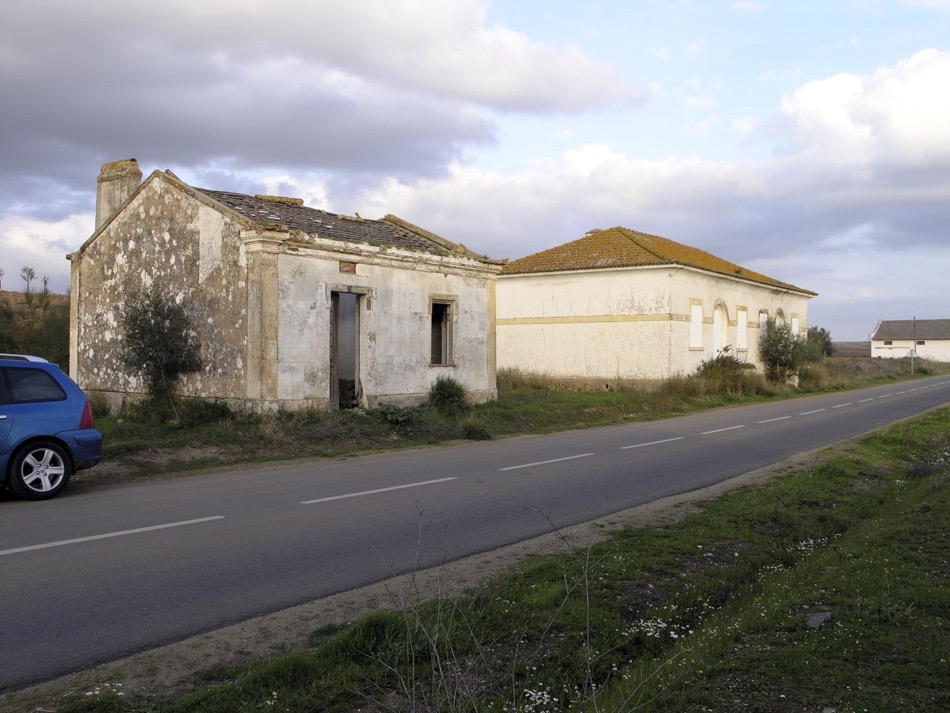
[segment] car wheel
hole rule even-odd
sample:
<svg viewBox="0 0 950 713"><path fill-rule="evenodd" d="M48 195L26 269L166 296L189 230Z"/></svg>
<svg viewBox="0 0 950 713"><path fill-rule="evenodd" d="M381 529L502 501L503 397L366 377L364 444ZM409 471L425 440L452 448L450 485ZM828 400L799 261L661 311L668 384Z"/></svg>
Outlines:
<svg viewBox="0 0 950 713"><path fill-rule="evenodd" d="M40 500L54 497L66 487L71 474L68 454L60 445L50 442L37 442L31 444L18 453L12 464L10 487L17 496L30 500Z"/></svg>

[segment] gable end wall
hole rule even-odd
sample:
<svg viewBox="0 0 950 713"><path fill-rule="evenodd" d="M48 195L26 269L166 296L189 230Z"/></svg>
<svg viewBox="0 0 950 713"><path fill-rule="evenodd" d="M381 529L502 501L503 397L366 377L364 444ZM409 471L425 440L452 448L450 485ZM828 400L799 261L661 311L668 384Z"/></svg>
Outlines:
<svg viewBox="0 0 950 713"><path fill-rule="evenodd" d="M148 181L130 203L72 258L72 289L74 312L71 326L73 350L71 373L82 388L121 400L123 394L143 392L142 381L121 364L121 311L133 295L155 283L178 303L188 305L201 343L202 371L183 377L178 392L183 395L242 400L246 395L245 369L247 360L245 352L247 325L246 260L240 238L240 226L217 210L193 198L159 177Z"/></svg>

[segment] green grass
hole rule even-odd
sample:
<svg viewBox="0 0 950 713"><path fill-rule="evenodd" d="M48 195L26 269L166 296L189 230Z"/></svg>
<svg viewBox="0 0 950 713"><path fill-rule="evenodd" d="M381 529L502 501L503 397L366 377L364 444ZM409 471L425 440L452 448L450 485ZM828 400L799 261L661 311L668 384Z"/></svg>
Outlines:
<svg viewBox="0 0 950 713"><path fill-rule="evenodd" d="M509 371L499 374L499 396L497 401L461 408L460 394L451 392L452 383L442 383L428 405L416 407L384 406L368 411L362 409L237 416L221 404L184 400L173 409L167 402L150 402L111 416L101 404L95 406L96 424L105 437L104 465L78 474L73 487L85 487L206 467L307 457L336 457L381 450L436 445L460 439L480 440L532 433L543 433L657 419L717 407L873 384L909 376L909 363L892 360L831 359L813 366L801 390L767 383L761 377L743 370L730 374L711 368L706 376L679 377L656 384L622 382L587 384L587 388ZM917 362L916 373L933 372L942 366Z"/></svg>
<svg viewBox="0 0 950 713"><path fill-rule="evenodd" d="M309 649L204 676L193 693L176 699L118 697L111 689L78 703L57 708L60 713L233 713L239 711L521 711L638 711L690 713L725 711L941 712L950 709L950 589L947 585L950 520L950 409L942 409L831 450L817 464L692 507L678 522L663 526L626 528L599 544L566 555L537 557L460 597L436 599L411 608L377 612L350 625L314 631ZM807 618L829 612L831 619L813 629Z"/></svg>

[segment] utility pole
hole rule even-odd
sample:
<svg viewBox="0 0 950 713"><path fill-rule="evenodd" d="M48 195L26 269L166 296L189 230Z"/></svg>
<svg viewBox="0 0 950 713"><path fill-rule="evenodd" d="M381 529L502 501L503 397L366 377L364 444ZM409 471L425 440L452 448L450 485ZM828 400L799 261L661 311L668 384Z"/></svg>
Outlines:
<svg viewBox="0 0 950 713"><path fill-rule="evenodd" d="M917 317L913 316L912 332L912 336L911 363L911 375L914 375L914 362L916 354L916 346L917 342L916 337L916 318Z"/></svg>

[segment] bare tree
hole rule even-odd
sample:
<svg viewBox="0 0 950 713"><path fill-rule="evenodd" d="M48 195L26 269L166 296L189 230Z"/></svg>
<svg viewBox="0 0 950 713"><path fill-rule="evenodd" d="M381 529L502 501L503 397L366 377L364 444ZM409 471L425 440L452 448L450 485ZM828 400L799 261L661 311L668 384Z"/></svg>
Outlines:
<svg viewBox="0 0 950 713"><path fill-rule="evenodd" d="M36 278L36 274L34 270L30 267L25 266L21 268L21 277L26 283L26 287L25 294L31 294L31 285L32 281Z"/></svg>

